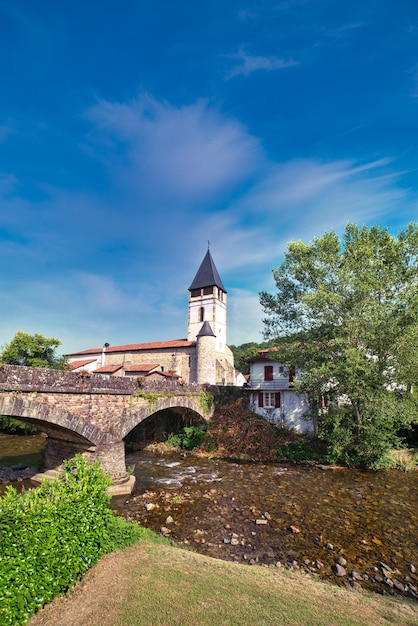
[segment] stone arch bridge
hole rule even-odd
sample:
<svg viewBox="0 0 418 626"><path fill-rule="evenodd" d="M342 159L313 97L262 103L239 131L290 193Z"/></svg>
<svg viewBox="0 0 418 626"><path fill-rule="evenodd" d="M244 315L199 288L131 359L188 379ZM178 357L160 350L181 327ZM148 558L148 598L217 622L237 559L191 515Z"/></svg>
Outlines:
<svg viewBox="0 0 418 626"><path fill-rule="evenodd" d="M120 486L119 493L124 491L123 485L131 485L124 490L129 492L133 486L126 469L124 437L139 424L152 415L164 409L171 409L207 422L212 418L213 408L205 401L208 396L202 394L204 387L200 385L183 386L177 383L167 383L140 387L137 378L126 378L95 374L85 376L71 372L0 364L0 414L16 418L32 425L47 434L45 457L45 469L56 469L63 461L79 453L90 460L99 458L103 469L109 474L114 484Z"/></svg>

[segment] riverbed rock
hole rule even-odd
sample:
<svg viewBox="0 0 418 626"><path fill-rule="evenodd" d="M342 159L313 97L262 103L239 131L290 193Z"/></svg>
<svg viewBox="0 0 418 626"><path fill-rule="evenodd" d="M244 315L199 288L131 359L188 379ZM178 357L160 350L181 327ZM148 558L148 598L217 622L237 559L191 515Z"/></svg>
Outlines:
<svg viewBox="0 0 418 626"><path fill-rule="evenodd" d="M301 532L300 529L292 525L290 527L289 525L289 529L293 534L297 534Z"/></svg>
<svg viewBox="0 0 418 626"><path fill-rule="evenodd" d="M328 542L325 544L325 548L330 549L328 550L333 550L334 547L332 543Z"/></svg>
<svg viewBox="0 0 418 626"><path fill-rule="evenodd" d="M266 525L267 523L267 519L261 518L259 518L255 520L256 525Z"/></svg>
<svg viewBox="0 0 418 626"><path fill-rule="evenodd" d="M149 502L145 503L145 509L148 511L146 512L150 512L156 509L157 507L158 506L154 503Z"/></svg>
<svg viewBox="0 0 418 626"><path fill-rule="evenodd" d="M340 556L337 560L337 564L343 566L345 566L347 563L346 559L342 556Z"/></svg>
<svg viewBox="0 0 418 626"><path fill-rule="evenodd" d="M174 523L174 520L172 516L171 515L166 518L166 524L170 524Z"/></svg>
<svg viewBox="0 0 418 626"><path fill-rule="evenodd" d="M339 577L343 577L347 575L346 569L341 565L338 563L337 562L334 566L333 570L335 575Z"/></svg>
<svg viewBox="0 0 418 626"><path fill-rule="evenodd" d="M408 568L411 573L415 574L416 572L416 567L411 563Z"/></svg>

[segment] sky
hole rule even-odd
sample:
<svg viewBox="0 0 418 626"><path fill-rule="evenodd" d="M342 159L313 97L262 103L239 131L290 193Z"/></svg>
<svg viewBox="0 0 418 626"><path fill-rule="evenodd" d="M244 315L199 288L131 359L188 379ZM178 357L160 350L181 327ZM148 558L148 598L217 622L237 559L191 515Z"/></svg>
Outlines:
<svg viewBox="0 0 418 626"><path fill-rule="evenodd" d="M394 235L418 218L418 5L416 0L267 0L260 1L124 0L118 3L108 0L0 0L0 346L7 344L18 330L54 337L62 341L61 355L93 347L186 338L188 290L208 246L228 294L228 344L263 341L263 314L259 302L259 291L275 292L271 269L280 265L289 240L310 241L331 228L341 235L347 222L385 226Z"/></svg>

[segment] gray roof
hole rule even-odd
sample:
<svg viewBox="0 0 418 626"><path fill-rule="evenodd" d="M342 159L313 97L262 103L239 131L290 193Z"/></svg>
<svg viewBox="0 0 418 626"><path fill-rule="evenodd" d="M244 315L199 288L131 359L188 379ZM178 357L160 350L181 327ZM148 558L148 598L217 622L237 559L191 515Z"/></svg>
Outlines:
<svg viewBox="0 0 418 626"><path fill-rule="evenodd" d="M226 293L224 286L215 265L209 249L208 250L189 288L189 292L191 290L212 286L216 286Z"/></svg>
<svg viewBox="0 0 418 626"><path fill-rule="evenodd" d="M197 337L207 336L211 336L215 337L216 336L213 331L208 321L205 321L203 324Z"/></svg>

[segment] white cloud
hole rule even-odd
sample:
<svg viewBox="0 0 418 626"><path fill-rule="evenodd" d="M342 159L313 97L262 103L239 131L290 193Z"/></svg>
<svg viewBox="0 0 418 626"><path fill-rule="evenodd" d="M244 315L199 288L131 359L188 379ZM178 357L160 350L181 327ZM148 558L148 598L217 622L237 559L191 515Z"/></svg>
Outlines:
<svg viewBox="0 0 418 626"><path fill-rule="evenodd" d="M297 62L290 58L286 60L278 57L258 56L253 56L248 54L241 49L238 53L227 55L232 60L238 61L238 65L234 67L227 73L226 78L229 79L239 75L247 76L257 71L261 70L270 71L292 67L298 64Z"/></svg>
<svg viewBox="0 0 418 626"><path fill-rule="evenodd" d="M243 126L235 120L226 118L202 100L188 106L175 107L147 96L142 96L136 100L127 104L102 101L88 111L87 118L94 123L94 138L105 144L109 154L116 145L124 144L123 169L118 171L123 183L140 190L145 196L192 200L205 199L230 188L252 174L257 167L261 152L258 140L249 134ZM121 159L118 153L118 159L111 163L112 168L120 168Z"/></svg>

